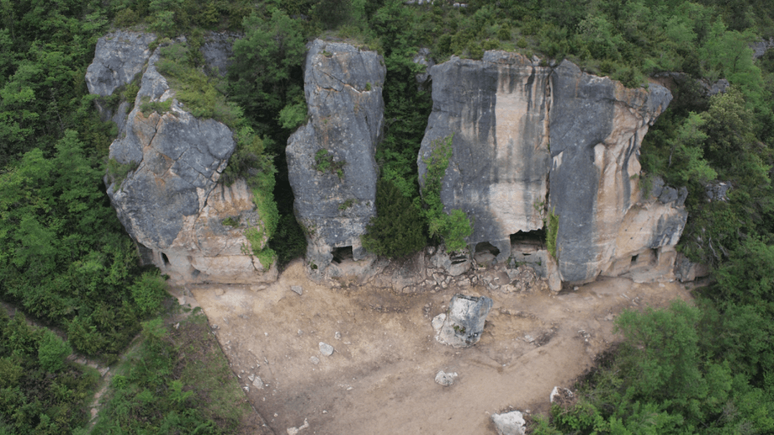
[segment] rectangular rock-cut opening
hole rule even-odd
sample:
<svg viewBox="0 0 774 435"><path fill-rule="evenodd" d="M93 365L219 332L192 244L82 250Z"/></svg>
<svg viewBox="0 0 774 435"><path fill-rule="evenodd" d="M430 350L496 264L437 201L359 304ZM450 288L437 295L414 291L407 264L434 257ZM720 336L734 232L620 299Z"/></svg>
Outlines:
<svg viewBox="0 0 774 435"><path fill-rule="evenodd" d="M341 263L346 260L352 260L354 259L352 246L346 246L348 247L333 248L333 261L337 263Z"/></svg>
<svg viewBox="0 0 774 435"><path fill-rule="evenodd" d="M510 235L511 252L519 252L525 255L529 255L530 251L537 251L545 248L546 233L544 229L538 229L540 230L528 231L520 231Z"/></svg>
<svg viewBox="0 0 774 435"><path fill-rule="evenodd" d="M636 263L638 259L639 255L635 255L631 257L631 264L636 264Z"/></svg>
<svg viewBox="0 0 774 435"><path fill-rule="evenodd" d="M161 255L162 260L164 265L164 267L168 267L170 264L170 262L166 254L162 252Z"/></svg>

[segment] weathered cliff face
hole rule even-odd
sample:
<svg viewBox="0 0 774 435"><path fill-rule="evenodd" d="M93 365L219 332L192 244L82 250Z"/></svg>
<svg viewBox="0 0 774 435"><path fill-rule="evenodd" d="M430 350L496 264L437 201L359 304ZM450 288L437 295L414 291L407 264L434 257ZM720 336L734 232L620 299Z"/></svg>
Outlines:
<svg viewBox="0 0 774 435"><path fill-rule="evenodd" d="M386 71L380 56L374 52L360 50L348 44L332 43L316 40L310 44L305 64L304 86L310 120L289 138L286 152L290 182L295 196L295 211L298 219L306 229L308 245L307 260L318 273L323 272L333 260L335 248L351 248L354 261L366 256L359 240L375 211L374 205L378 170L374 157L383 127L383 110L382 87Z"/></svg>
<svg viewBox="0 0 774 435"><path fill-rule="evenodd" d="M132 82L135 77L140 74L151 55L149 44L155 40L156 36L150 33L142 33L119 30L113 33L108 34L98 40L96 48L96 55L86 74L86 82L90 93L106 97L111 95L120 88ZM111 120L117 124L119 132L123 132L128 112L134 102L122 101L117 108L111 108L97 100L97 107L104 121Z"/></svg>
<svg viewBox="0 0 774 435"><path fill-rule="evenodd" d="M594 279L604 270L616 251L616 238L623 218L632 205L638 202L640 193L638 178L641 169L638 158L641 142L649 127L668 105L672 98L667 89L657 85L651 85L648 91L641 89L627 89L618 82L584 73L570 61L563 61L552 75L554 103L551 112L551 193L549 205L559 217L557 244L558 263L563 280L573 282L587 282Z"/></svg>
<svg viewBox="0 0 774 435"><path fill-rule="evenodd" d="M627 89L618 82L584 73L568 60L555 68L545 67L518 54L487 51L482 61L461 60L456 58L431 68L434 106L418 158L421 180L425 170L424 160L431 154L434 140L454 134L452 159L443 182L441 197L447 209L462 208L474 221L474 233L468 240L471 249L480 242L489 242L499 250L498 261L512 255L511 240L520 240L525 232L543 228L546 211L550 210L559 217L557 240L558 275L564 282L579 283L592 281L605 270L613 274L628 273L628 268L613 267L613 263L641 254L646 249L668 251L676 244L685 222L685 212L682 204L652 205L653 199L642 198L638 180L640 169L638 154L642 139L650 126L671 101L671 94L663 87L653 84L648 89ZM618 236L620 231L638 233L637 237Z"/></svg>
<svg viewBox="0 0 774 435"><path fill-rule="evenodd" d="M212 119L197 119L185 110L175 98L175 93L154 66L160 57L157 51L148 59L133 109L128 115L124 132L110 146L110 157L121 164L135 167L119 185L111 180L107 191L120 220L139 248L144 261L151 262L178 282L210 282L249 283L273 278L249 252L250 244L244 234L247 228L263 229L263 223L252 202L252 194L244 181L239 181L228 187L216 184L236 146L232 131L225 125ZM112 52L123 48L98 43L94 64L89 69L87 80L108 75L100 65L105 65L103 59L120 58L125 55ZM162 114L155 112L145 115L140 110L140 102L145 97L150 102L171 102L170 110Z"/></svg>
<svg viewBox="0 0 774 435"><path fill-rule="evenodd" d="M487 241L499 249L498 260L508 259L510 252L510 234L541 229L547 192L550 157L548 147L551 68L541 67L517 53L485 52L483 61L463 60L456 58L431 68L433 107L418 158L420 180L424 179L426 161L434 149L433 142L453 134L453 158L446 172L441 193L442 201L447 209L461 209L470 217L474 217L474 231L468 240L471 245Z"/></svg>

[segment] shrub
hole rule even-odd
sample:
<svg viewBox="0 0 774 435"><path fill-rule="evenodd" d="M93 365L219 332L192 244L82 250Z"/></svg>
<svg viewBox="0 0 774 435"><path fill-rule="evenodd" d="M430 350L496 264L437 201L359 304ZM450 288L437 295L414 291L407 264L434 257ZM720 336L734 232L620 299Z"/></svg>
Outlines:
<svg viewBox="0 0 774 435"><path fill-rule="evenodd" d="M38 360L42 368L48 372L57 372L64 368L65 364L65 359L72 353L72 349L70 345L59 337L53 332L46 330L39 344L38 351Z"/></svg>
<svg viewBox="0 0 774 435"><path fill-rule="evenodd" d="M332 153L324 148L317 151L315 158L315 169L320 172L324 173L329 171L338 175L339 179L343 177L343 168L346 163L345 161L334 161Z"/></svg>
<svg viewBox="0 0 774 435"><path fill-rule="evenodd" d="M472 233L472 226L466 215L460 210L452 210L451 214L444 213L444 206L441 200L440 193L443 179L453 153L452 145L453 135L433 141L431 155L423 161L427 167L424 182L424 187L422 191L422 196L425 206L422 212L427 220L430 237L442 237L449 251L460 251L466 246L464 239Z"/></svg>
<svg viewBox="0 0 774 435"><path fill-rule="evenodd" d="M132 161L124 165L112 158L108 162L107 173L109 178L114 184L113 190L117 192L129 172L135 170L138 166L138 162Z"/></svg>
<svg viewBox="0 0 774 435"><path fill-rule="evenodd" d="M160 310L162 301L168 297L167 288L167 284L159 274L158 270L143 273L130 287L132 297L139 311L143 315L149 315L157 313Z"/></svg>
<svg viewBox="0 0 774 435"><path fill-rule="evenodd" d="M366 249L379 255L393 258L406 256L423 248L427 244L423 229L423 222L421 214L390 180L381 178L377 184L376 207L377 215L373 217L367 227L367 232L361 238L362 244Z"/></svg>

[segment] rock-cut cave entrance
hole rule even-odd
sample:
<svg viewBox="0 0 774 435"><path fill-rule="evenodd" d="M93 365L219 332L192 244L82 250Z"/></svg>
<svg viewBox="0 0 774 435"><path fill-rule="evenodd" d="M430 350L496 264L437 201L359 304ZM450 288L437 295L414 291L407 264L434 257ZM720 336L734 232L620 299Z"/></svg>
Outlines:
<svg viewBox="0 0 774 435"><path fill-rule="evenodd" d="M339 264L346 260L352 260L354 259L352 246L345 247L333 248L333 261Z"/></svg>
<svg viewBox="0 0 774 435"><path fill-rule="evenodd" d="M164 265L164 267L169 267L170 263L170 262L166 254L162 252L161 255L162 260Z"/></svg>
<svg viewBox="0 0 774 435"><path fill-rule="evenodd" d="M476 245L474 254L474 258L478 264L485 265L491 264L500 253L500 249L488 242L481 242Z"/></svg>

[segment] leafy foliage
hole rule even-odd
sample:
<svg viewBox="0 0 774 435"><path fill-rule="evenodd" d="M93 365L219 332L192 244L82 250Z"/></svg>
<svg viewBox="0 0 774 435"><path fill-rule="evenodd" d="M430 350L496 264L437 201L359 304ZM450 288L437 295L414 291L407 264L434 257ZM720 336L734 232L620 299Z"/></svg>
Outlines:
<svg viewBox="0 0 774 435"><path fill-rule="evenodd" d="M463 250L466 246L465 238L472 234L472 227L469 219L462 210L453 210L447 214L444 209L440 194L443 179L453 152L452 145L453 135L445 138L434 141L432 145L431 155L425 160L426 172L423 182L422 196L425 206L422 211L428 223L429 236L434 237L441 237L450 252Z"/></svg>
<svg viewBox="0 0 774 435"><path fill-rule="evenodd" d="M65 366L65 359L72 354L72 348L64 341L51 331L46 330L39 344L38 351L38 361L41 367L48 372L57 372L62 370Z"/></svg>
<svg viewBox="0 0 774 435"><path fill-rule="evenodd" d="M106 402L101 410L92 433L107 434L120 432L139 433L149 432L164 433L199 433L216 434L239 433L241 420L252 409L244 400L244 396L214 338L210 332L205 316L200 313L190 316L175 329L169 329L160 318L143 323L142 342L116 370Z"/></svg>
<svg viewBox="0 0 774 435"><path fill-rule="evenodd" d="M382 178L377 184L376 209L377 215L373 217L367 227L366 232L361 238L363 246L370 251L386 257L403 257L419 250L425 246L426 240L424 233L424 222L420 213L390 180Z"/></svg>
<svg viewBox="0 0 774 435"><path fill-rule="evenodd" d="M11 320L4 308L0 307L0 423L0 432L11 434L49 434L72 433L88 422L87 403L93 394L100 376L96 370L66 362L64 358L72 352L68 343L49 330L28 325L23 314L19 310Z"/></svg>
<svg viewBox="0 0 774 435"><path fill-rule="evenodd" d="M76 131L67 131L57 145L53 156L47 159L40 148L27 152L19 162L0 175L0 296L20 304L29 313L47 320L70 331L71 342L77 350L88 354L103 353L110 360L138 331L137 308L131 301L129 288L138 272L136 252L106 200L100 181L105 171L95 158L87 156Z"/></svg>

